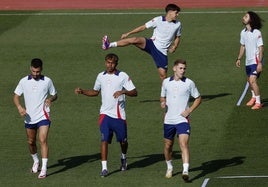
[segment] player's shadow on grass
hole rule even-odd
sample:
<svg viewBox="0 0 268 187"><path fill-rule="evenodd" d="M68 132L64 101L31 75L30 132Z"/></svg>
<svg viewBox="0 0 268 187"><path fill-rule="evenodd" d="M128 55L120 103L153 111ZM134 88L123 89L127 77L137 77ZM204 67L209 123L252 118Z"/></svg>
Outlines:
<svg viewBox="0 0 268 187"><path fill-rule="evenodd" d="M202 100L203 102L206 101L221 97L223 97L231 95L230 93L219 93L221 94L207 95L202 95L201 93ZM195 100L192 98L190 98L190 102L193 102Z"/></svg>
<svg viewBox="0 0 268 187"><path fill-rule="evenodd" d="M128 165L129 167L129 169L134 168L141 168L149 166L161 161L165 161L164 154L165 153L161 153L159 154L155 154L145 155L137 157L130 157L130 159L140 159L137 161L135 161ZM180 159L181 159L181 155L179 151L174 151L173 153L173 157L175 160Z"/></svg>
<svg viewBox="0 0 268 187"><path fill-rule="evenodd" d="M60 173L65 171L79 166L85 163L89 162L93 162L97 160L100 160L100 155L98 152L97 154L89 155L76 156L65 158L58 160L58 163L52 165L48 167L48 169L55 168L61 167L59 168L62 168L54 172L48 174L48 176Z"/></svg>
<svg viewBox="0 0 268 187"><path fill-rule="evenodd" d="M263 107L267 107L268 105L268 98L264 98L266 99L262 99L262 101L261 101L263 105Z"/></svg>
<svg viewBox="0 0 268 187"><path fill-rule="evenodd" d="M224 159L214 160L202 163L202 165L198 167L194 168L192 168L188 171L192 172L195 171L201 171L201 173L196 176L192 178L190 178L189 182L191 182L197 179L204 177L208 174L213 173L221 169L228 167L232 167L243 164L246 157L242 156L237 156L239 157L234 157L230 159Z"/></svg>
<svg viewBox="0 0 268 187"><path fill-rule="evenodd" d="M164 154L162 153L158 154L153 154L145 155L134 157L128 157L128 170L130 170L136 168L144 168L154 164L161 161L162 162L164 162L165 161ZM180 159L181 159L181 155L179 151L174 151L173 153L173 157L175 160ZM118 170L113 171L109 173L109 175L122 171L118 169ZM131 160L135 160L134 159L138 161L131 162Z"/></svg>
<svg viewBox="0 0 268 187"><path fill-rule="evenodd" d="M206 101L220 97L223 97L231 95L230 93L220 93L222 94L207 95L201 95L203 103L205 101ZM155 99L141 100L140 103L156 102L160 102L159 97L159 99ZM192 102L195 100L192 98L190 98L190 102Z"/></svg>

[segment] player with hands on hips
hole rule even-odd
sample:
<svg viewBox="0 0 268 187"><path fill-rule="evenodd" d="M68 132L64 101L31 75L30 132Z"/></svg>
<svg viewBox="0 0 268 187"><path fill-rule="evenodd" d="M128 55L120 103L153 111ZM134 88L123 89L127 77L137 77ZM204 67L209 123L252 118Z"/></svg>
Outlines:
<svg viewBox="0 0 268 187"><path fill-rule="evenodd" d="M165 109L164 124L163 126L164 130L164 154L167 166L167 169L165 177L167 178L171 178L173 174L172 155L173 151L173 147L175 135L177 135L178 141L181 151L183 166L182 178L187 182L189 178L189 164L190 160L189 147L188 143L189 143L190 130L191 130L189 119L190 114L200 105L201 101L201 97L199 92L193 81L185 76L186 66L186 61L182 59L177 59L174 63L173 69L174 75L165 79L162 84L161 91L160 104L161 108ZM191 106L189 106L189 102L190 96L194 98L194 100Z"/></svg>

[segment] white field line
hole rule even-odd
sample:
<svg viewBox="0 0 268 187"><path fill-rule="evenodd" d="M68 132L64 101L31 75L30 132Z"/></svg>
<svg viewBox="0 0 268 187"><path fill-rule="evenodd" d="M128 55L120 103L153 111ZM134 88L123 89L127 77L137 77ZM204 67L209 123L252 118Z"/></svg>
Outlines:
<svg viewBox="0 0 268 187"><path fill-rule="evenodd" d="M228 179L243 178L268 178L268 176L264 175L262 176L229 176L215 177L216 178L224 179Z"/></svg>
<svg viewBox="0 0 268 187"><path fill-rule="evenodd" d="M200 187L206 187L206 185L207 185L209 180L211 179L207 178L206 178L202 184L202 186Z"/></svg>
<svg viewBox="0 0 268 187"><path fill-rule="evenodd" d="M0 13L0 16L89 16L108 15L144 15L159 14L163 14L163 12L32 12L34 13L25 12L25 14L22 10L20 13L11 13L13 12ZM246 12L244 11L184 11L186 12L181 12L181 14L241 14ZM256 11L254 12L263 13L268 13L268 11Z"/></svg>
<svg viewBox="0 0 268 187"><path fill-rule="evenodd" d="M217 179L232 179L247 178L268 178L268 175L264 175L260 176L228 176L214 177ZM205 178L205 179L202 184L201 187L206 187L206 186L208 183L210 179L211 178Z"/></svg>
<svg viewBox="0 0 268 187"><path fill-rule="evenodd" d="M245 87L236 105L239 106L240 106L241 103L245 96L247 92L249 87L249 83L247 82L246 81Z"/></svg>

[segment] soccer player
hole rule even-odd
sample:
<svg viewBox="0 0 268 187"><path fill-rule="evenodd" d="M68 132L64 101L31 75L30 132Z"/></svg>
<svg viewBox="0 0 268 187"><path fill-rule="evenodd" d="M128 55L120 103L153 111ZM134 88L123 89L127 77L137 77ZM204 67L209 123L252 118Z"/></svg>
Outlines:
<svg viewBox="0 0 268 187"><path fill-rule="evenodd" d="M180 7L174 4L168 4L165 9L167 15L161 16L156 17L144 24L126 33L122 34L121 40L114 42L109 42L108 36L103 36L103 40L102 49L106 50L113 47L121 47L130 45L134 45L150 54L152 57L158 70L159 75L161 80L165 79L167 76L168 61L167 52L174 53L180 42L181 31L182 25L181 27L181 22L177 20L180 11ZM145 30L145 29L153 28L154 29L152 37L148 39L144 37L132 37L128 38L128 36Z"/></svg>
<svg viewBox="0 0 268 187"><path fill-rule="evenodd" d="M162 84L160 102L161 108L165 109L164 126L163 124L164 132L164 154L167 166L167 169L165 177L171 179L173 170L172 159L172 151L174 142L174 138L177 133L178 142L181 151L183 166L182 178L187 182L189 178L189 149L188 145L190 133L191 128L189 122L189 115L200 105L201 101L201 97L199 92L193 81L185 77L186 65L186 61L182 59L177 59L174 63L173 67L174 75L170 77L165 79ZM192 104L189 108L189 99L191 95L194 99Z"/></svg>
<svg viewBox="0 0 268 187"><path fill-rule="evenodd" d="M119 57L115 54L111 53L106 55L105 62L106 70L98 74L93 89L89 90L85 90L80 88L76 88L75 91L76 94L81 94L92 97L94 96L98 96L101 91L102 103L100 110L99 125L101 136L101 162L102 166L101 177L105 177L108 175L107 162L108 150L108 146L111 142L113 137L113 133L115 133L117 140L120 144L121 150L121 165L120 170L124 171L127 170L127 161L126 156L128 147L127 134L127 128L125 108L125 96L137 96L137 91L131 79L126 73L119 70L117 68Z"/></svg>
<svg viewBox="0 0 268 187"><path fill-rule="evenodd" d="M264 51L262 35L260 30L262 26L262 19L255 12L249 11L243 16L242 21L245 26L245 28L241 31L240 36L240 44L241 44L237 60L236 61L236 67L240 67L241 63L241 59L246 51L245 65L246 67L247 80L251 88L252 98L248 101L246 105L252 107L250 108L254 110L259 109L262 107L260 96L260 92L259 87L257 83L257 79L262 71L263 59L263 49Z"/></svg>
<svg viewBox="0 0 268 187"><path fill-rule="evenodd" d="M57 100L57 92L55 88L51 79L41 74L43 68L43 64L42 60L38 58L34 58L31 62L30 69L31 74L21 79L18 84L14 92L14 97L13 99L18 111L21 116L25 117L25 125L28 143L30 152L34 162L31 171L33 173L37 173L39 166L39 161L36 142L37 131L39 131L39 139L41 150L42 162L42 166L40 174L39 173L38 178L45 178L47 174L48 151L49 151L47 140L48 136L49 129L51 122L49 117L50 115L50 107L53 101ZM23 94L24 98L25 106L24 108L20 103L20 96Z"/></svg>

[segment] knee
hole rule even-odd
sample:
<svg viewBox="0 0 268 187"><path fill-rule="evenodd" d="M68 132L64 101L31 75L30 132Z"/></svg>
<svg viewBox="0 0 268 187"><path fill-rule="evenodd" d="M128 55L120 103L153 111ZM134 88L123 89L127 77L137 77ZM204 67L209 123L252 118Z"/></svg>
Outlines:
<svg viewBox="0 0 268 187"><path fill-rule="evenodd" d="M39 140L41 146L42 145L46 145L47 144L47 140L45 139L40 138L42 139Z"/></svg>
<svg viewBox="0 0 268 187"><path fill-rule="evenodd" d="M173 143L172 141L166 141L165 144L165 149L172 149Z"/></svg>
<svg viewBox="0 0 268 187"><path fill-rule="evenodd" d="M33 139L28 138L27 143L31 146L35 146L36 145L36 141L37 140Z"/></svg>
<svg viewBox="0 0 268 187"><path fill-rule="evenodd" d="M132 37L131 39L130 37L130 43L132 44L136 44L140 43L140 38L136 37Z"/></svg>
<svg viewBox="0 0 268 187"><path fill-rule="evenodd" d="M180 146L181 150L189 149L188 148L188 144L184 142L180 143Z"/></svg>

